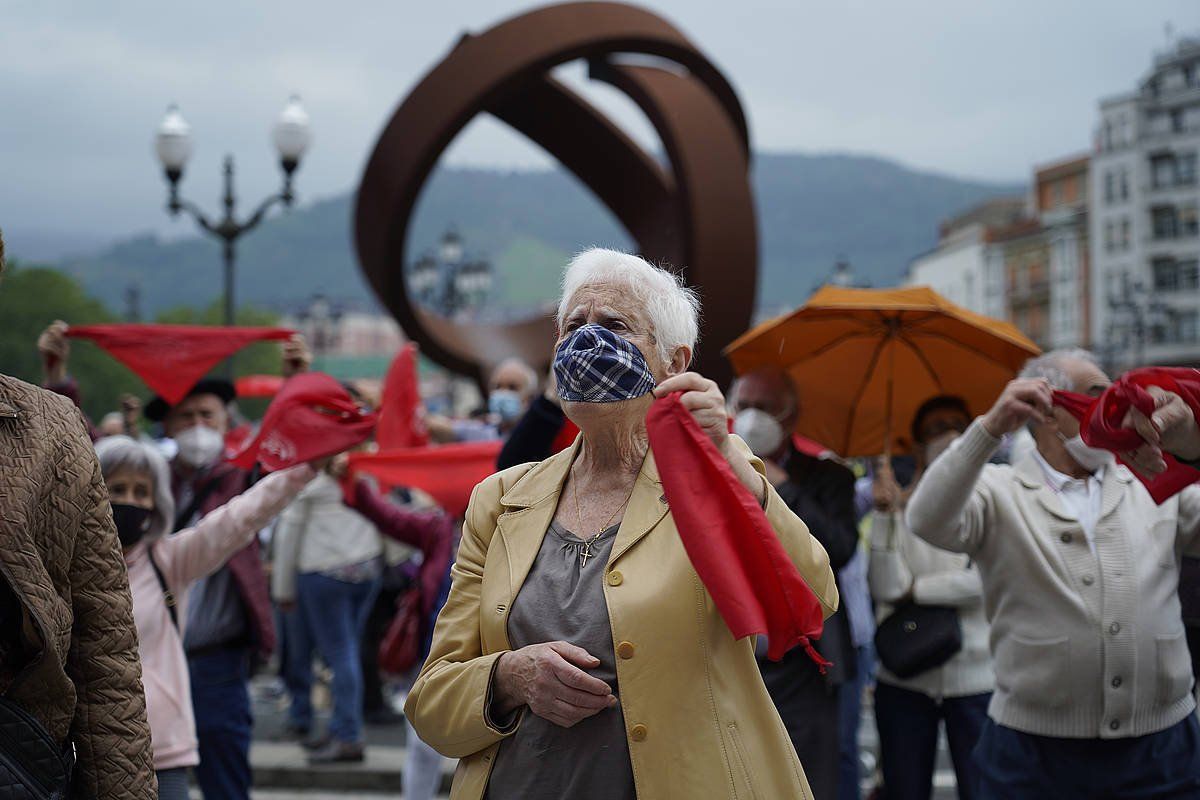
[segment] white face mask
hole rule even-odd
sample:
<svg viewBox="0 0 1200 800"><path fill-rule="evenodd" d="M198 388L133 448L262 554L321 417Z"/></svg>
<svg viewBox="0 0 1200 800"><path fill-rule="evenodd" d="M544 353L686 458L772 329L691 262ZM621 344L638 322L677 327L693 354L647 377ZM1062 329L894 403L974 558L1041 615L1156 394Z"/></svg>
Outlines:
<svg viewBox="0 0 1200 800"><path fill-rule="evenodd" d="M775 454L785 441L787 434L780 422L763 410L750 408L738 412L734 420L733 432L744 440L751 449L753 453L761 458L767 458Z"/></svg>
<svg viewBox="0 0 1200 800"><path fill-rule="evenodd" d="M1085 444L1080 436L1067 438L1060 433L1058 434L1071 458L1075 460L1084 470L1093 473L1115 461L1112 453L1106 450L1092 447Z"/></svg>
<svg viewBox="0 0 1200 800"><path fill-rule="evenodd" d="M175 436L174 440L178 450L178 458L191 467L198 469L210 466L224 453L224 437L217 431L203 424L199 424L185 430Z"/></svg>

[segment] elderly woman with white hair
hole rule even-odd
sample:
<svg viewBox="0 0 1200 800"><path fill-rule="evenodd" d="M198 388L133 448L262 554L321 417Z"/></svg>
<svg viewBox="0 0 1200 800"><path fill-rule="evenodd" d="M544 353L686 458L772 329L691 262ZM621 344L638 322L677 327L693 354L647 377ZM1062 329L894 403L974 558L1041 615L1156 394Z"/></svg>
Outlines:
<svg viewBox="0 0 1200 800"><path fill-rule="evenodd" d="M316 474L310 466L303 465L272 474L222 507L203 517L195 526L170 535L175 513L168 465L156 447L119 434L98 441L96 447L126 565L138 638L143 680L160 800L188 798L187 768L200 763L182 626L187 618L188 589L193 582L217 570L231 555L244 547Z"/></svg>
<svg viewBox="0 0 1200 800"><path fill-rule="evenodd" d="M698 299L677 277L632 255L592 249L574 258L565 273L553 370L565 413L582 431L573 446L539 463L507 468L477 485L468 509L449 598L436 624L431 653L407 700L406 711L420 737L447 756L461 758L451 796L457 800L558 800L657 800L669 798L810 798L800 763L760 677L751 640L735 640L685 554L647 439L645 416L655 397L675 392L728 463L734 476L757 498L782 545L829 615L838 601L826 553L764 479L762 463L728 431L725 401L715 383L687 370L698 334Z"/></svg>

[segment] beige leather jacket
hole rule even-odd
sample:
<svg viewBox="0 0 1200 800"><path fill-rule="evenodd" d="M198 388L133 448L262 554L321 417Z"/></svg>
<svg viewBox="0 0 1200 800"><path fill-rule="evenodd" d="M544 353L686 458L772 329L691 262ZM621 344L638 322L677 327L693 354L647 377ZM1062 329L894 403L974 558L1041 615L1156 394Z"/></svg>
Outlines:
<svg viewBox="0 0 1200 800"><path fill-rule="evenodd" d="M605 570L605 592L613 638L630 657L618 659L618 682L637 794L641 800L752 798L764 800L811 797L801 765L760 677L751 639L734 640L687 558L666 501L652 455L647 454ZM515 467L488 478L476 488L469 507L448 601L438 620L429 657L407 701L406 712L422 739L447 756L461 758L452 789L453 800L482 799L503 733L489 725L484 714L492 668L500 655L510 649L506 631L508 612L536 556L579 445L575 445L539 464ZM766 514L789 555L829 615L835 611L839 600L825 550L771 489Z"/></svg>

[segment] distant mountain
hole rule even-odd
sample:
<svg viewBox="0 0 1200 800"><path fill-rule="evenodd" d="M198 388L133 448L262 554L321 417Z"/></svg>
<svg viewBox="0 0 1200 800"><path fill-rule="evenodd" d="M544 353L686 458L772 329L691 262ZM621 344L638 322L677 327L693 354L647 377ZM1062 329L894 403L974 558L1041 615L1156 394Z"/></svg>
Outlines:
<svg viewBox="0 0 1200 800"><path fill-rule="evenodd" d="M849 260L857 277L878 286L899 282L910 258L934 246L939 221L985 198L1024 191L1020 185L971 181L910 169L885 159L845 155L761 154L755 158L753 173L761 239L760 305L769 311L801 303L841 257ZM572 252L594 244L630 248L631 241L612 216L570 174L560 170L514 172L444 167L436 171L421 197L411 231L412 257L433 246L450 224L461 233L470 251L488 257L497 267L497 299L511 307L530 307L554 296L561 267ZM236 300L278 309L294 306L318 292L344 302L375 305L357 266L352 243L352 196L318 202L268 221L240 242ZM145 314L182 304L206 305L220 292L220 249L212 240L195 238L163 243L152 236L125 240L91 256L62 259L59 266L79 278L89 291L117 310L128 285L138 284Z"/></svg>

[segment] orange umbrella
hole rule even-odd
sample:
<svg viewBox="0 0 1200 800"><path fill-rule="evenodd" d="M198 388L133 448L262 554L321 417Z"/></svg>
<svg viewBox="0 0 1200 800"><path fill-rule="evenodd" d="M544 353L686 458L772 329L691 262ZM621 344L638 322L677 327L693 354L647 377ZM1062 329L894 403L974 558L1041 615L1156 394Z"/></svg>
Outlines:
<svg viewBox="0 0 1200 800"><path fill-rule="evenodd" d="M724 349L739 375L767 366L785 369L798 389L801 407L795 432L823 443L842 456L869 456L889 452L906 452L911 446L907 428L920 403L938 394L962 396L974 414L985 412L1027 359L1039 353L1039 348L1013 325L965 310L926 287L875 290L827 287L816 292L804 307L756 326Z"/></svg>

